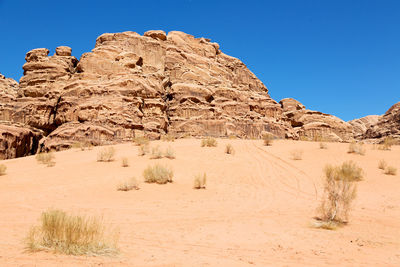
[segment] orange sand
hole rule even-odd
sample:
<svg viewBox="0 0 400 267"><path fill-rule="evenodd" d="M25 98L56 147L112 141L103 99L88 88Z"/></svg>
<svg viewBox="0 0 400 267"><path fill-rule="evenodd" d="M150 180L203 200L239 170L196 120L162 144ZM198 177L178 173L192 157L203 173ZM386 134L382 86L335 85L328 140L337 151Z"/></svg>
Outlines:
<svg viewBox="0 0 400 267"><path fill-rule="evenodd" d="M98 147L90 151L71 150L55 153L57 165L51 168L38 164L33 156L4 161L7 167L7 175L0 177L0 266L221 266L400 266L400 174L393 176L384 175L377 167L379 160L383 159L400 170L400 147L393 147L391 151L374 150L368 144L366 156L347 154L348 144L328 143L328 150L321 150L316 142L275 141L271 147L264 147L261 140L220 140L217 148L200 148L200 140L184 139L171 142L154 141L151 145L159 144L163 148L171 146L176 150L176 159L150 160L149 156L141 157L137 156L138 147L128 144L116 145L116 161L109 163L96 162ZM24 239L31 226L38 223L41 212L50 207L58 208L76 213L103 216L107 224L118 227L120 232L120 255L116 257L84 257L60 255L49 252L30 253L24 251ZM322 193L323 168L327 163L338 164L351 159L365 170L364 180L358 183L358 194L350 220L350 224L335 231L331 231L312 228L311 223ZM174 171L174 183L165 185L144 184L142 174L144 168L158 161L170 165ZM115 188L123 179L136 176L141 182L139 191L120 192ZM192 190L194 175L207 172L207 190ZM291 151L296 149L304 150L303 159L298 161L291 160ZM236 155L226 155L224 151L226 143L231 143L236 151ZM128 157L131 166L126 168L121 167L121 157Z"/></svg>

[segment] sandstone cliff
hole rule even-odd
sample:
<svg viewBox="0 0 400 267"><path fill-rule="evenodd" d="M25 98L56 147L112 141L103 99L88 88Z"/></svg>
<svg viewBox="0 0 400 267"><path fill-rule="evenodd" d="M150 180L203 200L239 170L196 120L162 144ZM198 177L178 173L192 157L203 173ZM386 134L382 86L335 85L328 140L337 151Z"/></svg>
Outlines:
<svg viewBox="0 0 400 267"><path fill-rule="evenodd" d="M370 115L357 119L352 120L348 122L348 123L352 125L353 127L355 138L362 138L363 135L369 128L377 123L381 116L379 115Z"/></svg>

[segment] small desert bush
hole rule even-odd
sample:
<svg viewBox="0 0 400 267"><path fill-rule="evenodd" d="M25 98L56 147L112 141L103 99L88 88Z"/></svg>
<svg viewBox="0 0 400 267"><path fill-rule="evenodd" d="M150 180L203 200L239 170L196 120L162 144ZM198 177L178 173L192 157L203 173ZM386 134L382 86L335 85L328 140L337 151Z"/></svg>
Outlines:
<svg viewBox="0 0 400 267"><path fill-rule="evenodd" d="M148 144L142 144L144 145L140 145L138 150L138 154L139 156L143 156L149 153L150 148Z"/></svg>
<svg viewBox="0 0 400 267"><path fill-rule="evenodd" d="M135 137L133 141L135 145L139 146L144 145L150 144L149 143L149 139L147 137L143 136L138 136L140 137Z"/></svg>
<svg viewBox="0 0 400 267"><path fill-rule="evenodd" d="M170 147L168 147L165 152L164 155L166 158L171 159L175 159L175 151Z"/></svg>
<svg viewBox="0 0 400 267"><path fill-rule="evenodd" d="M72 148L79 149L82 151L89 150L90 150L94 147L93 146L90 142L76 142L72 144Z"/></svg>
<svg viewBox="0 0 400 267"><path fill-rule="evenodd" d="M353 161L347 161L343 163L338 170L338 174L342 177L346 177L344 178L351 181L361 181L363 177L363 172L362 168L358 167Z"/></svg>
<svg viewBox="0 0 400 267"><path fill-rule="evenodd" d="M348 153L352 153L361 155L365 155L366 151L366 150L363 145L364 144L360 143L353 142L349 144L349 146Z"/></svg>
<svg viewBox="0 0 400 267"><path fill-rule="evenodd" d="M31 228L27 238L27 246L30 251L48 250L71 255L109 255L116 254L118 250L116 245L118 237L116 232L111 232L108 237L105 233L105 227L100 219L93 217L87 217L75 215L70 215L63 211L55 209L51 209L41 214L40 225Z"/></svg>
<svg viewBox="0 0 400 267"><path fill-rule="evenodd" d="M118 191L129 191L134 189L135 190L139 190L139 184L135 177L133 177L131 178L126 180L120 183L117 188Z"/></svg>
<svg viewBox="0 0 400 267"><path fill-rule="evenodd" d="M4 164L0 164L0 176L5 175L6 174L6 170L7 168Z"/></svg>
<svg viewBox="0 0 400 267"><path fill-rule="evenodd" d="M390 137L386 137L383 142L383 143L378 146L378 149L381 150L391 150L391 148L394 144L395 146L396 140L394 138Z"/></svg>
<svg viewBox="0 0 400 267"><path fill-rule="evenodd" d="M396 175L397 173L397 169L395 167L391 166L387 166L384 171L385 174L388 175Z"/></svg>
<svg viewBox="0 0 400 267"><path fill-rule="evenodd" d="M294 150L291 152L291 156L293 160L302 160L303 152L302 150Z"/></svg>
<svg viewBox="0 0 400 267"><path fill-rule="evenodd" d="M217 145L217 140L214 138L208 137L210 138L202 139L201 143L201 147L216 147Z"/></svg>
<svg viewBox="0 0 400 267"><path fill-rule="evenodd" d="M123 157L122 160L121 166L124 167L129 167L129 162L127 157Z"/></svg>
<svg viewBox="0 0 400 267"><path fill-rule="evenodd" d="M320 142L319 145L320 149L327 149L328 148L326 143L322 142Z"/></svg>
<svg viewBox="0 0 400 267"><path fill-rule="evenodd" d="M228 154L234 155L235 153L235 151L232 145L231 144L227 144L225 148L225 153Z"/></svg>
<svg viewBox="0 0 400 267"><path fill-rule="evenodd" d="M164 156L163 155L162 151L161 151L159 146L154 147L152 148L151 157L149 158L154 159L160 159Z"/></svg>
<svg viewBox="0 0 400 267"><path fill-rule="evenodd" d="M354 170L355 165L351 162L346 162L339 166L335 166L327 165L324 170L325 176L324 194L322 202L319 209L321 214L320 221L322 221L320 228L329 229L334 228L336 224L346 223L348 220L348 215L351 208L351 204L356 196L356 186L354 173L359 173L359 170Z"/></svg>
<svg viewBox="0 0 400 267"><path fill-rule="evenodd" d="M175 141L175 136L171 134L168 134L161 136L161 139L162 141L173 142Z"/></svg>
<svg viewBox="0 0 400 267"><path fill-rule="evenodd" d="M274 139L274 135L270 133L264 133L262 136L263 142L265 147L266 146L271 146Z"/></svg>
<svg viewBox="0 0 400 267"><path fill-rule="evenodd" d="M194 184L193 188L196 189L205 189L206 187L206 179L207 181L206 173L202 174L204 175L199 174L195 176L194 180Z"/></svg>
<svg viewBox="0 0 400 267"><path fill-rule="evenodd" d="M97 155L97 161L102 162L110 162L114 160L115 151L114 147L105 147L100 150Z"/></svg>
<svg viewBox="0 0 400 267"><path fill-rule="evenodd" d="M44 152L40 153L37 153L35 157L38 162L39 163L44 164L49 167L53 167L55 164L54 158L54 154L51 152Z"/></svg>
<svg viewBox="0 0 400 267"><path fill-rule="evenodd" d="M173 171L169 168L161 165L159 164L155 164L157 165L147 167L144 171L143 173L144 181L147 183L152 183L165 184L169 182L172 182L173 175Z"/></svg>
<svg viewBox="0 0 400 267"><path fill-rule="evenodd" d="M384 170L387 166L387 164L385 160L380 160L378 166L378 168Z"/></svg>

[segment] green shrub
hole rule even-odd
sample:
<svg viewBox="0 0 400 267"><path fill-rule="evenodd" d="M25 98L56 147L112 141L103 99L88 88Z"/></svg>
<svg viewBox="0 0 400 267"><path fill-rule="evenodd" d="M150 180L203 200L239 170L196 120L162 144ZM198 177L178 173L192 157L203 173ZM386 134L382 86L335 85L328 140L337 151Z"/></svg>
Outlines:
<svg viewBox="0 0 400 267"><path fill-rule="evenodd" d="M156 165L147 167L144 171L143 173L144 181L147 183L152 183L165 184L171 182L173 177L173 172L170 168L162 166L163 165L157 164Z"/></svg>

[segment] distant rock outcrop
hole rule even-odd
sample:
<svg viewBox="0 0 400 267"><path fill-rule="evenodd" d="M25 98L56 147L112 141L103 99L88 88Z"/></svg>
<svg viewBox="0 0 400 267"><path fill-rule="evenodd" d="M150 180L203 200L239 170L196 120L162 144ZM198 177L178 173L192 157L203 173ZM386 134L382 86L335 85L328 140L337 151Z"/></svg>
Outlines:
<svg viewBox="0 0 400 267"><path fill-rule="evenodd" d="M355 138L361 138L370 127L376 124L381 116L379 115L370 115L357 119L352 120L347 122L353 126L353 127Z"/></svg>
<svg viewBox="0 0 400 267"><path fill-rule="evenodd" d="M322 113L317 111L307 110L304 105L296 100L289 98L287 98L280 101L283 111L283 118L290 123L293 128L294 135L302 136L308 139L314 140L319 139L342 142L343 141L351 141L353 138L353 127L348 123L332 115Z"/></svg>

